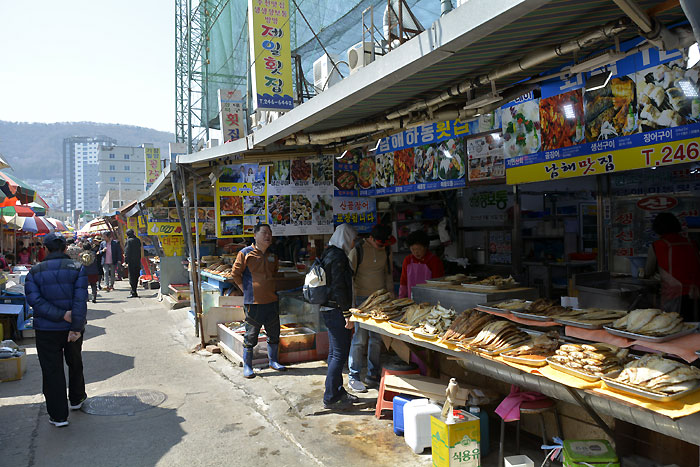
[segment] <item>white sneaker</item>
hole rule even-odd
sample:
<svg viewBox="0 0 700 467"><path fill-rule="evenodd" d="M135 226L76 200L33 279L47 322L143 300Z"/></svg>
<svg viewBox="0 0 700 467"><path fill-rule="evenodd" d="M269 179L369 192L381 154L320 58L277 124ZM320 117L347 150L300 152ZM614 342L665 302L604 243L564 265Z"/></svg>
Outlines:
<svg viewBox="0 0 700 467"><path fill-rule="evenodd" d="M48 422L57 427L64 427L69 425L69 424L68 420L60 421L53 420L51 417Z"/></svg>
<svg viewBox="0 0 700 467"><path fill-rule="evenodd" d="M72 410L80 410L83 405L87 398L88 397L84 397L79 403L75 404L75 405L69 402L69 408Z"/></svg>

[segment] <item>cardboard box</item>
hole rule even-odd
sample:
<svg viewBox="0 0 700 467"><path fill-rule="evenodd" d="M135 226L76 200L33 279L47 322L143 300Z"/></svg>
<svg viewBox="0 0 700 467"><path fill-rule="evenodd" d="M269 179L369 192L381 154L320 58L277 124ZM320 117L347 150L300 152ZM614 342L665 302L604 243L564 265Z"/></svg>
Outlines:
<svg viewBox="0 0 700 467"><path fill-rule="evenodd" d="M3 382L20 380L26 371L26 354L22 353L19 357L15 357L0 359L0 381Z"/></svg>
<svg viewBox="0 0 700 467"><path fill-rule="evenodd" d="M233 296L219 296L218 302L218 306L222 307L227 306L238 306L242 307L244 304L244 296L237 296L231 295Z"/></svg>
<svg viewBox="0 0 700 467"><path fill-rule="evenodd" d="M607 440L600 439L596 440L565 440L563 446L563 467L577 467L581 466L596 467L620 467L620 463L617 454Z"/></svg>
<svg viewBox="0 0 700 467"><path fill-rule="evenodd" d="M464 419L459 419L453 424L447 424L438 416L431 416L432 459L434 467L447 467L451 466L470 467L480 467L480 419L474 415L466 412L460 412Z"/></svg>

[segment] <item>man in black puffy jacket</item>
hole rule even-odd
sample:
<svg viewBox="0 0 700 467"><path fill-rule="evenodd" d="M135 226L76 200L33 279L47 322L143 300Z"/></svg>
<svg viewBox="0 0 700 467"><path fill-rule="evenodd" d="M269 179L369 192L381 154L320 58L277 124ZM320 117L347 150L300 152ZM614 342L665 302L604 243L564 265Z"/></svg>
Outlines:
<svg viewBox="0 0 700 467"><path fill-rule="evenodd" d="M32 268L26 278L25 289L28 304L33 308L36 347L42 372L44 394L50 423L58 427L68 425L68 409L79 410L86 398L81 351L86 320L87 306L87 275L79 263L73 260L65 253L66 247L65 239L60 234L50 233L43 239L49 253L45 260ZM63 364L64 357L69 370L69 381L68 402L66 398L66 385Z"/></svg>
<svg viewBox="0 0 700 467"><path fill-rule="evenodd" d="M137 238L133 229L128 229L126 233L127 237L124 256L125 262L128 266L128 272L131 291L131 297L138 297L137 290L141 267L141 241Z"/></svg>

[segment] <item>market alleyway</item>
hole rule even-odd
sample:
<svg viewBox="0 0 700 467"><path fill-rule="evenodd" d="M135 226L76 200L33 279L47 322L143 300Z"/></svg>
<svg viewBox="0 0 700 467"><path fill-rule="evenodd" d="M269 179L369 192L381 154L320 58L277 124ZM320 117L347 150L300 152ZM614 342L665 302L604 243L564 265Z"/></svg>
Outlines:
<svg viewBox="0 0 700 467"><path fill-rule="evenodd" d="M25 339L19 344L28 347L28 368L23 380L0 384L0 466L173 466L254 465L267 464L279 466L432 465L429 450L423 455L414 455L400 437L395 436L388 420L377 420L373 417L375 392L367 395L366 402L357 412L341 415L324 411L321 402L326 362L314 362L295 366L284 374L262 369L262 377L245 381L240 370L220 355L198 355L189 351L197 341L185 310L169 310L157 301L155 291L142 291L142 298L127 299L127 282L117 282L117 290L111 293L102 292L97 304L89 303L88 324L83 351L88 395L93 398L116 391L141 390L165 394L166 399L155 407L123 415L94 415L79 411L71 413L69 427L58 429L49 424L41 391L41 375L33 339ZM109 412L116 407L102 404L92 408Z"/></svg>

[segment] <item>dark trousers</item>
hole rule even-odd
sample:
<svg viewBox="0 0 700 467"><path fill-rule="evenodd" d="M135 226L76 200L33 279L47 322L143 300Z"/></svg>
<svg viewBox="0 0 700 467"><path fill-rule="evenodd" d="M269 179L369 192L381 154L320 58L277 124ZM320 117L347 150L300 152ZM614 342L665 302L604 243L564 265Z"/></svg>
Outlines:
<svg viewBox="0 0 700 467"><path fill-rule="evenodd" d="M133 264L129 263L128 266L128 272L130 285L132 294L135 295L137 294L138 281L140 276L140 263Z"/></svg>
<svg viewBox="0 0 700 467"><path fill-rule="evenodd" d="M72 404L76 404L86 397L81 351L83 340L83 334L76 342L68 342L68 331L47 331L35 330L36 346L42 373L43 387L43 392L46 402L47 411L51 418L58 421L62 421L68 419L68 406L66 396L66 384L63 363L64 358L68 368L69 379L68 396Z"/></svg>
<svg viewBox="0 0 700 467"><path fill-rule="evenodd" d="M348 359L351 345L351 330L345 328L345 319L340 310L336 309L331 311L321 313L328 330L329 347L327 376L325 382L324 403L329 404L333 403L340 399L346 391L343 386L343 368Z"/></svg>
<svg viewBox="0 0 700 467"><path fill-rule="evenodd" d="M253 349L258 342L258 337L261 329L264 325L268 344L279 344L280 330L279 307L279 301L267 304L249 304L244 306L245 310L246 318L244 341L244 347L248 349Z"/></svg>

